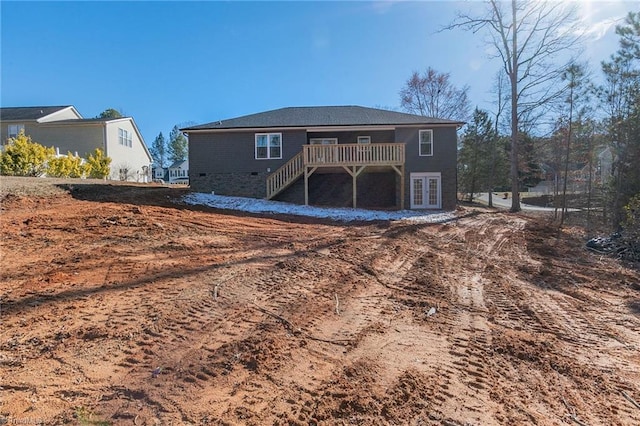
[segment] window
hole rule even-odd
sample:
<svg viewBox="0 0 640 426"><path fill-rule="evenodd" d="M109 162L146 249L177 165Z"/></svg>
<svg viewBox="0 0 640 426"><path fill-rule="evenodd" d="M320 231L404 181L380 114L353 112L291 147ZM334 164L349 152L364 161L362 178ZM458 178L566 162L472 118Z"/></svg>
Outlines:
<svg viewBox="0 0 640 426"><path fill-rule="evenodd" d="M24 124L12 124L8 125L8 138L15 138L21 132L19 131L24 131Z"/></svg>
<svg viewBox="0 0 640 426"><path fill-rule="evenodd" d="M357 141L358 144L367 144L371 143L371 137L369 136L358 136Z"/></svg>
<svg viewBox="0 0 640 426"><path fill-rule="evenodd" d="M255 159L278 159L282 158L282 137L281 133L261 133L255 135Z"/></svg>
<svg viewBox="0 0 640 426"><path fill-rule="evenodd" d="M433 156L433 130L419 130L419 156Z"/></svg>
<svg viewBox="0 0 640 426"><path fill-rule="evenodd" d="M119 144L125 146L132 147L132 133L124 129L120 128L119 127L118 132Z"/></svg>

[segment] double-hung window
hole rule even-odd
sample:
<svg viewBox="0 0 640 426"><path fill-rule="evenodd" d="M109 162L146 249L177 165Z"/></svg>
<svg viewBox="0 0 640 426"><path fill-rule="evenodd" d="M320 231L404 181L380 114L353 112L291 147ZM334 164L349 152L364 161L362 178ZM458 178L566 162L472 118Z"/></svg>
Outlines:
<svg viewBox="0 0 640 426"><path fill-rule="evenodd" d="M419 156L433 156L433 130L429 129L430 130L419 130Z"/></svg>
<svg viewBox="0 0 640 426"><path fill-rule="evenodd" d="M8 126L8 138L13 138L17 137L20 132L20 131L24 131L24 124L11 124L9 125Z"/></svg>
<svg viewBox="0 0 640 426"><path fill-rule="evenodd" d="M118 132L119 144L124 146L131 147L132 147L132 133L126 130L127 129L118 128Z"/></svg>
<svg viewBox="0 0 640 426"><path fill-rule="evenodd" d="M255 159L282 159L282 133L257 133L255 136Z"/></svg>

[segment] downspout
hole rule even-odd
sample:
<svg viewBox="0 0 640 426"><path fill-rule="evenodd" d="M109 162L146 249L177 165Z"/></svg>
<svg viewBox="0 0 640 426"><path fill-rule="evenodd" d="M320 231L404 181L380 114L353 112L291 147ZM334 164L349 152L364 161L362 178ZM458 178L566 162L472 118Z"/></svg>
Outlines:
<svg viewBox="0 0 640 426"><path fill-rule="evenodd" d="M103 125L103 138L104 156L107 157L108 157L108 152L107 133L107 122L104 122ZM108 174L110 175L106 177L105 180L108 178L110 178L111 173Z"/></svg>
<svg viewBox="0 0 640 426"><path fill-rule="evenodd" d="M103 140L104 154L106 158L108 155L108 150L107 145L108 147L107 140L107 124L106 121L103 125Z"/></svg>

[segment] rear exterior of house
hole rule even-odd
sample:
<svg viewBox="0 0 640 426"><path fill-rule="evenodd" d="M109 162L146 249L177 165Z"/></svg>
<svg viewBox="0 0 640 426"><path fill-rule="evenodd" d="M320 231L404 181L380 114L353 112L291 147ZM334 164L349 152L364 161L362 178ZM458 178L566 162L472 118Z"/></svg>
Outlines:
<svg viewBox="0 0 640 426"><path fill-rule="evenodd" d="M370 208L455 209L456 199L457 128L463 123L357 106L336 107L304 107L286 108L182 129L189 137L190 183L192 190L227 195L281 200L302 204Z"/></svg>
<svg viewBox="0 0 640 426"><path fill-rule="evenodd" d="M0 135L2 143L15 136L22 130L34 141L48 147L54 147L62 156L69 152L85 158L97 148L101 149L106 155L112 159L110 179L146 182L151 180L151 168L152 158L132 117L84 119L71 105L48 107L12 107L0 109Z"/></svg>

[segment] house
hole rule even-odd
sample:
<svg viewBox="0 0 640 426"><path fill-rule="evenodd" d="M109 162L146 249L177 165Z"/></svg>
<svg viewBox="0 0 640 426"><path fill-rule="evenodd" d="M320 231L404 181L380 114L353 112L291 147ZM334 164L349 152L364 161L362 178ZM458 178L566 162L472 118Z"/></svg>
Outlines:
<svg viewBox="0 0 640 426"><path fill-rule="evenodd" d="M189 163L188 159L184 160L177 161L170 165L168 169L168 182L171 183L189 184Z"/></svg>
<svg viewBox="0 0 640 426"><path fill-rule="evenodd" d="M456 199L457 129L464 123L454 121L357 106L326 106L322 107L289 107L181 129L189 138L190 185L193 190L226 195L273 199L304 204L374 208L455 209Z"/></svg>
<svg viewBox="0 0 640 426"><path fill-rule="evenodd" d="M85 157L97 148L103 150L106 156L112 158L110 179L146 182L151 179L151 171L152 157L132 117L110 118L96 118L86 119L72 106L44 106L40 107L0 107L0 140L4 144L8 139L16 136L22 130L36 142L48 147L55 147L63 156L68 152Z"/></svg>
<svg viewBox="0 0 640 426"><path fill-rule="evenodd" d="M158 163L154 162L152 165L152 179L155 181L160 181L158 180L167 181L168 179L168 169L165 167L160 166Z"/></svg>

